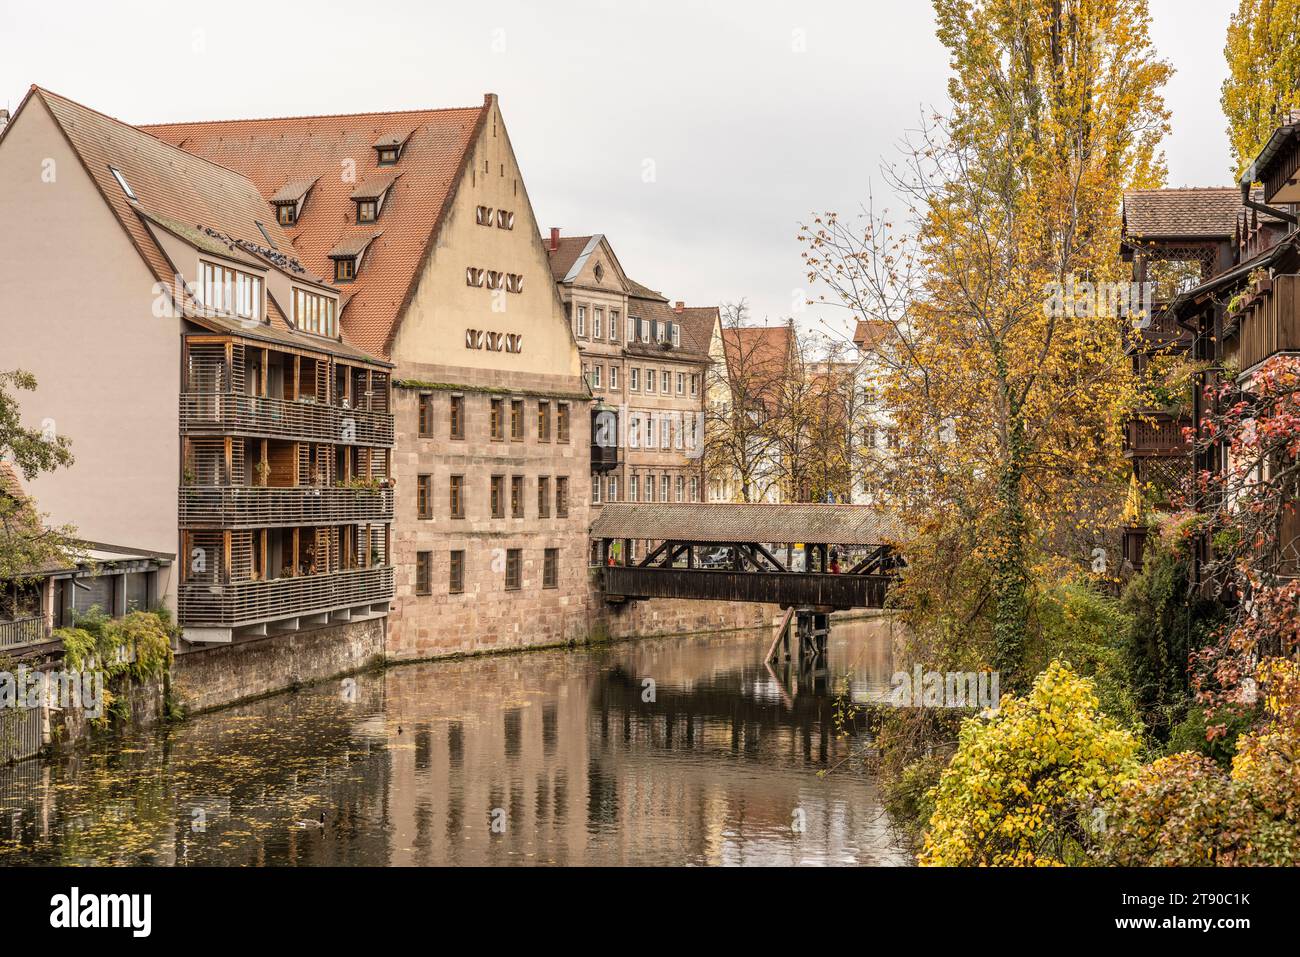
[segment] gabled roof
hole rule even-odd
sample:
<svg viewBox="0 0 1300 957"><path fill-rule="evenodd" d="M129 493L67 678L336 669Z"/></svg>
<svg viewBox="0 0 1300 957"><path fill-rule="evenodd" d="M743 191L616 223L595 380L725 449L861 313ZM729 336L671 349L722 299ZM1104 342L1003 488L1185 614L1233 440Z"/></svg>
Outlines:
<svg viewBox="0 0 1300 957"><path fill-rule="evenodd" d="M368 229L355 230L345 233L327 255L330 259L349 258L359 257L375 239L382 235L383 230Z"/></svg>
<svg viewBox="0 0 1300 957"><path fill-rule="evenodd" d="M547 251L553 278L558 282L571 281L581 270L586 258L603 238L600 234L584 236L561 236L553 250L549 237L544 237L543 242Z"/></svg>
<svg viewBox="0 0 1300 957"><path fill-rule="evenodd" d="M684 307L681 313L676 313L676 320L682 327L682 345L684 349L707 354L710 348L713 332L719 322L720 310L716 305L707 307Z"/></svg>
<svg viewBox="0 0 1300 957"><path fill-rule="evenodd" d="M393 169L388 169L371 174L353 190L349 198L354 201L378 199L386 193L400 176L400 171Z"/></svg>
<svg viewBox="0 0 1300 957"><path fill-rule="evenodd" d="M241 174L179 149L129 125L34 85L19 110L27 108L31 99L39 100L47 109L157 280L170 288L174 280L172 266L142 217L151 215L192 228L207 227L239 241L264 247L267 236L280 250L292 250L292 244L275 219L274 212L257 188ZM118 169L137 199L129 199L111 171Z"/></svg>
<svg viewBox="0 0 1300 957"><path fill-rule="evenodd" d="M1229 240L1234 236L1238 220L1245 208L1242 203L1240 187L1228 186L1138 190L1125 191L1123 203L1123 225L1125 239L1180 239ZM1261 201L1262 193L1256 189L1251 197ZM1263 221L1275 221L1272 217L1260 214Z"/></svg>
<svg viewBox="0 0 1300 957"><path fill-rule="evenodd" d="M880 345L897 337L897 330L891 322L884 320L857 320L853 337L854 344L864 351L874 350Z"/></svg>
<svg viewBox="0 0 1300 957"><path fill-rule="evenodd" d="M377 225L384 233L368 250L366 267L347 285L351 294L340 318L345 337L369 353L386 356L451 203L455 186L467 167L469 151L495 100L489 93L482 106L418 111L180 123L142 127L159 138L246 175L266 197L275 195L287 181L319 177L294 229L293 242L299 259L320 275L333 275L329 255L338 246L340 225L355 220L353 192L376 181L377 175L401 174L392 185ZM375 144L410 129L397 165L379 167ZM340 175L354 169L353 179Z"/></svg>

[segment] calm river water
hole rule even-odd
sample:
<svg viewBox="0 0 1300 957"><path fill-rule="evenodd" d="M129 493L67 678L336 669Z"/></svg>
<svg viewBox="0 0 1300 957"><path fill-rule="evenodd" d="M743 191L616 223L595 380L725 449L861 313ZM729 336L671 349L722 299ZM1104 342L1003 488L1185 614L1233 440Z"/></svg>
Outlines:
<svg viewBox="0 0 1300 957"><path fill-rule="evenodd" d="M820 676L768 670L762 661L771 634L753 633L633 641L588 648L401 666L202 716L164 730L131 735L53 762L29 761L0 770L0 864L358 865L905 864L909 859L893 840L873 781L855 756L863 743L835 736L836 697L865 700L888 690L891 673L890 622L877 618L834 625L826 670Z"/></svg>

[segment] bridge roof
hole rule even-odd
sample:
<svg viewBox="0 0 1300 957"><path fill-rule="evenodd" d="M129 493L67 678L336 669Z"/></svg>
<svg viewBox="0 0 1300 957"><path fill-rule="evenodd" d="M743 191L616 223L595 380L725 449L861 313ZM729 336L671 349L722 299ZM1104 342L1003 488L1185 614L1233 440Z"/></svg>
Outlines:
<svg viewBox="0 0 1300 957"><path fill-rule="evenodd" d="M869 506L830 504L775 504L721 503L670 504L660 503L609 503L604 505L593 523L591 533L593 538L748 543L805 543L855 545L881 545L897 540L903 529L894 514Z"/></svg>

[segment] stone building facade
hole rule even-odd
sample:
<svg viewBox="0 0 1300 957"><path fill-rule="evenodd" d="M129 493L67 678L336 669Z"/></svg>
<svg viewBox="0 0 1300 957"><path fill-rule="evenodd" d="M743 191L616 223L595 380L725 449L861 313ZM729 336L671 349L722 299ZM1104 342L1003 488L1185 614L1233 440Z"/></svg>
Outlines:
<svg viewBox="0 0 1300 957"><path fill-rule="evenodd" d="M605 235L564 237L554 228L546 241L553 275L582 358L583 372L599 408L617 413L617 459L604 467L593 465L590 490L593 509L608 501L665 502L703 502L705 479L702 454L704 439L704 404L710 360L709 346L720 317L717 307L688 307L680 301L671 304L664 296L627 277Z"/></svg>

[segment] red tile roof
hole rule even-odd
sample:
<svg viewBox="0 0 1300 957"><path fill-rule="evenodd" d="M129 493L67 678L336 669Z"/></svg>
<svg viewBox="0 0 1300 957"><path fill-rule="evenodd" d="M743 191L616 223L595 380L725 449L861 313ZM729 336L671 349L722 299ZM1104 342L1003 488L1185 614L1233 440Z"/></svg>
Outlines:
<svg viewBox="0 0 1300 957"><path fill-rule="evenodd" d="M543 242L547 250L552 274L557 283L565 278L592 238L592 236L561 236L556 245L556 249L552 249L549 236L543 236Z"/></svg>
<svg viewBox="0 0 1300 957"><path fill-rule="evenodd" d="M355 229L354 192L366 191L377 181L397 173L375 227L384 233L371 244L357 277L346 285L351 294L340 318L345 338L369 352L388 357L394 333L412 296L449 206L454 188L468 161L468 151L494 100L489 94L482 106L415 111L163 124L141 127L156 137L245 175L266 198L276 195L289 183L318 176L292 229L294 247L305 266L321 275L333 275L329 256ZM379 167L375 144L400 136L410 129L397 166Z"/></svg>
<svg viewBox="0 0 1300 957"><path fill-rule="evenodd" d="M893 324L884 320L857 320L852 341L862 350L871 350L888 340L897 337L897 331Z"/></svg>

